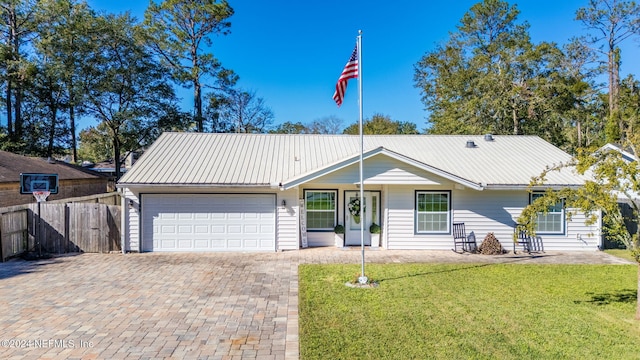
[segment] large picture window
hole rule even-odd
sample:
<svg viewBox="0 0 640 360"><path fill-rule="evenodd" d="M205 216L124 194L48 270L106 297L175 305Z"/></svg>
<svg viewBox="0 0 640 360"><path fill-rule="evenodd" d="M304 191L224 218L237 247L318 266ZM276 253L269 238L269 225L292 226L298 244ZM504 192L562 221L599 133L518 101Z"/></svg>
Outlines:
<svg viewBox="0 0 640 360"><path fill-rule="evenodd" d="M333 231L336 224L337 214L336 209L337 195L337 191L326 191L328 190L318 191L306 190L304 193L305 198L306 212L307 230L316 231Z"/></svg>
<svg viewBox="0 0 640 360"><path fill-rule="evenodd" d="M416 191L416 214L415 229L416 233L448 233L450 230L450 192L434 191Z"/></svg>
<svg viewBox="0 0 640 360"><path fill-rule="evenodd" d="M537 215L536 228L536 233L541 234L564 234L564 222L565 218L564 213L564 205L562 201L559 202L548 208L546 213L541 212ZM538 198L544 196L544 193L531 193L530 202L534 201Z"/></svg>

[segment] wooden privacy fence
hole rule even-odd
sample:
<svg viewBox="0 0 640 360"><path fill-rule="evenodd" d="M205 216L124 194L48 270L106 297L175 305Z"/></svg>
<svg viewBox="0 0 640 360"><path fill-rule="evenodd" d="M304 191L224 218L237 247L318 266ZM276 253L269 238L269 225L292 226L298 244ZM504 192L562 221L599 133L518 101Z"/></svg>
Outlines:
<svg viewBox="0 0 640 360"><path fill-rule="evenodd" d="M38 218L38 203L0 208L0 257L3 262L8 258L17 256L27 251L38 251L38 245L43 253L59 254L73 252L107 252L120 251L121 216L120 205L120 195L116 192L40 203L40 217Z"/></svg>

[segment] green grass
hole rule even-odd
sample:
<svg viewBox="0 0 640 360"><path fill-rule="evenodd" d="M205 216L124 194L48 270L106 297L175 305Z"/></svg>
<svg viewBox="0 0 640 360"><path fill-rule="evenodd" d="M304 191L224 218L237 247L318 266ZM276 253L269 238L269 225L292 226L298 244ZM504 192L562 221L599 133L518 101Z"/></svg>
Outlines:
<svg viewBox="0 0 640 360"><path fill-rule="evenodd" d="M367 274L381 284L377 288L355 289L343 285L359 273L360 265L301 265L299 269L300 353L302 359L612 359L640 359L640 322L634 320L638 274L636 265L523 265L505 264L481 265L367 264Z"/></svg>
<svg viewBox="0 0 640 360"><path fill-rule="evenodd" d="M611 255L612 255L628 260L632 261L636 261L632 254L630 250L624 249L609 249L603 251Z"/></svg>

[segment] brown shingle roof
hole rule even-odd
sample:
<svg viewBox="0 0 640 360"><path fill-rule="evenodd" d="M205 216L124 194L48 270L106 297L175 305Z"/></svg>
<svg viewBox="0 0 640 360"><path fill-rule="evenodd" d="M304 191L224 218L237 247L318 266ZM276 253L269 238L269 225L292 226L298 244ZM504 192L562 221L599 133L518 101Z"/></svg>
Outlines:
<svg viewBox="0 0 640 360"><path fill-rule="evenodd" d="M100 174L77 166L54 160L48 162L46 159L23 156L4 151L0 151L0 183L5 182L20 182L20 173L37 173L58 174L59 180L82 179L92 179L104 177Z"/></svg>

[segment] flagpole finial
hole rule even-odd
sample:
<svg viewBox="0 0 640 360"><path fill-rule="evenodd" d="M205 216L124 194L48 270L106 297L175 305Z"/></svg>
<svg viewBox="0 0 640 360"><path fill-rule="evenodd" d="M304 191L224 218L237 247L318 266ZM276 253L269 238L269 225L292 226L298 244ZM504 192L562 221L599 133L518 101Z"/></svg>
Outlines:
<svg viewBox="0 0 640 360"><path fill-rule="evenodd" d="M362 30L360 30L362 29L358 30L358 34L361 35L362 35Z"/></svg>

